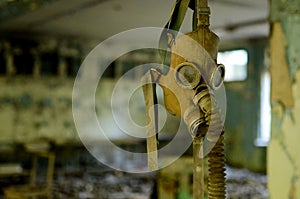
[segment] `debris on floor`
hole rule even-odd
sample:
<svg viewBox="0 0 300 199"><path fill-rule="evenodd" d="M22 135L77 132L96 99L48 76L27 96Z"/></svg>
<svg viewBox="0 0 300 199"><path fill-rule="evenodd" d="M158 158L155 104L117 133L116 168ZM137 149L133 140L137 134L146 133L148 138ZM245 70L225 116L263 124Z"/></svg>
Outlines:
<svg viewBox="0 0 300 199"><path fill-rule="evenodd" d="M155 180L155 176L152 174L131 174L120 172L115 171L95 172L90 172L85 172L60 173L55 180L53 186L53 198L58 199L63 199L67 198L72 199L149 199L153 189Z"/></svg>
<svg viewBox="0 0 300 199"><path fill-rule="evenodd" d="M263 174L255 173L245 169L240 169L228 167L226 169L227 177L226 175L227 181L227 197L231 199L266 199L268 198L267 183L267 176Z"/></svg>
<svg viewBox="0 0 300 199"><path fill-rule="evenodd" d="M102 171L89 171L88 169L84 171L70 172L58 172L54 181L53 188L53 198L58 199L63 199L67 198L72 199L150 199L152 194L155 182L155 174L130 174L112 170ZM267 182L267 175L251 172L245 169L239 169L227 167L227 198L232 199L268 199Z"/></svg>

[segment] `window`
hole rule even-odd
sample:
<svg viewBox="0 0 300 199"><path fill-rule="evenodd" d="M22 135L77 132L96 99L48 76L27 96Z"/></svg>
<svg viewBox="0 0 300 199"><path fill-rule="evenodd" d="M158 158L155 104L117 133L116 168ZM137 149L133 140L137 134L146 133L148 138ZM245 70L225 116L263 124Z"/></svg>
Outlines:
<svg viewBox="0 0 300 199"><path fill-rule="evenodd" d="M81 64L81 59L78 57L70 56L66 56L65 59L67 67L67 75L70 77L76 77L77 74Z"/></svg>
<svg viewBox="0 0 300 199"><path fill-rule="evenodd" d="M0 50L0 74L6 74L6 62L4 52L4 50Z"/></svg>
<svg viewBox="0 0 300 199"><path fill-rule="evenodd" d="M41 64L41 71L40 71L42 76L55 75L59 74L58 73L58 68L59 58L57 52L46 52L41 55L42 66Z"/></svg>
<svg viewBox="0 0 300 199"><path fill-rule="evenodd" d="M29 75L30 75L33 73L34 59L32 55L30 53L30 49L28 48L16 48L15 50L14 59L14 63L16 70L16 74Z"/></svg>
<svg viewBox="0 0 300 199"><path fill-rule="evenodd" d="M220 52L218 54L218 63L222 63L225 67L225 77L224 82L242 81L246 80L247 76L247 74L248 54L246 50L240 49L239 50L235 50Z"/></svg>
<svg viewBox="0 0 300 199"><path fill-rule="evenodd" d="M269 72L266 70L262 73L261 78L261 90L260 97L261 95L260 122L258 136L255 142L256 146L267 146L269 142L271 133L271 115L270 96L270 76Z"/></svg>

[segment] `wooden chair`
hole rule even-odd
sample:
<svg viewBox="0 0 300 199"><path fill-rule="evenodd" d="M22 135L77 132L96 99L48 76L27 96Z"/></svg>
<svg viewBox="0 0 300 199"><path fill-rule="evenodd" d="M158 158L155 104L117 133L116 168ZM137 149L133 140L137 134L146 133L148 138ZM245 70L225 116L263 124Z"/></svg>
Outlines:
<svg viewBox="0 0 300 199"><path fill-rule="evenodd" d="M4 188L4 193L5 199L21 199L38 198L42 197L45 198L52 199L52 185L54 169L55 159L55 154L51 152L35 152L34 151L33 156L32 166L30 174L30 180L28 185L16 186L9 187L5 189ZM40 158L44 158L48 159L48 164L46 176L46 180L45 184L41 184L37 185L36 180L37 169L38 159Z"/></svg>

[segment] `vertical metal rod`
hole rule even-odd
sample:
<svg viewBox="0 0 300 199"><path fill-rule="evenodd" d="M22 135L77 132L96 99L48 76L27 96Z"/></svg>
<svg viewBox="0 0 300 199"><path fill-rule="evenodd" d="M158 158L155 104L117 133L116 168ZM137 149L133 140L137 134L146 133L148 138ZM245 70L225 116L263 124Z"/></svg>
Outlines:
<svg viewBox="0 0 300 199"><path fill-rule="evenodd" d="M199 7L198 8L204 7L208 7L208 1L206 0L196 0L198 4Z"/></svg>
<svg viewBox="0 0 300 199"><path fill-rule="evenodd" d="M205 188L204 179L204 164L203 155L200 156L200 152L202 147L203 139L202 137L195 137L193 140L193 163L194 167L193 170L193 198L196 199L204 199L204 186ZM204 25L208 23L209 19L209 11L208 4L207 0L195 0L195 8L193 18L193 31L194 31L204 24ZM204 41L203 44L201 45L204 45ZM204 21L203 19L204 16Z"/></svg>
<svg viewBox="0 0 300 199"><path fill-rule="evenodd" d="M195 0L195 8L194 13L195 13L193 17L194 17L194 21L196 22L196 28L195 27L193 31L198 28L200 24L200 0Z"/></svg>
<svg viewBox="0 0 300 199"><path fill-rule="evenodd" d="M193 166L194 164L193 171L193 198L196 199L204 199L204 168L204 161L202 157L200 158L199 154L201 150L202 146L203 138L199 136L200 137L195 137L193 140Z"/></svg>
<svg viewBox="0 0 300 199"><path fill-rule="evenodd" d="M209 26L209 22L210 8L208 6L208 1L206 0L195 0L195 13L194 18L196 18L197 19L193 19L197 22L197 28L204 26L208 27Z"/></svg>

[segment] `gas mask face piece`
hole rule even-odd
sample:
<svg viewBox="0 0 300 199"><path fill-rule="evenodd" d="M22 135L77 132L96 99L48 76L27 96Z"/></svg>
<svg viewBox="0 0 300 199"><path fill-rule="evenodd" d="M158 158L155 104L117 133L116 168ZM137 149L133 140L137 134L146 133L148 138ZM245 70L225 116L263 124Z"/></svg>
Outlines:
<svg viewBox="0 0 300 199"><path fill-rule="evenodd" d="M207 119L208 116L211 112L212 107L208 107L212 104L204 101L210 101L210 90L216 90L222 85L225 72L224 66L220 64L216 64L214 57L216 58L217 48L215 48L218 38L214 37L214 35L210 35L213 41L213 46L210 46L212 43L205 49L199 42L199 31L195 31L178 37L172 44L171 49L171 59L170 68L167 74L163 75L156 71L152 71L156 77L156 82L163 88L165 107L170 113L179 117L183 118L190 132L193 137L201 135L199 129L202 126L209 125ZM201 136L204 136L203 130Z"/></svg>
<svg viewBox="0 0 300 199"><path fill-rule="evenodd" d="M150 171L158 169L157 158L157 118L157 110L153 108L157 100L155 90L155 84L159 84L163 91L164 101L165 107L169 113L182 118L188 129L192 138L204 138L213 146L218 140L223 130L223 126L224 122L220 116L219 111L214 100L213 91L222 86L224 75L224 65L216 65L216 58L218 50L217 44L218 40L217 36L210 32L204 35L211 37L210 43L199 44L202 40L198 30L181 36L172 42L171 48L171 63L166 74L161 73L157 70L153 69L149 70L142 79L144 95L146 105L147 125L147 139L148 163Z"/></svg>

